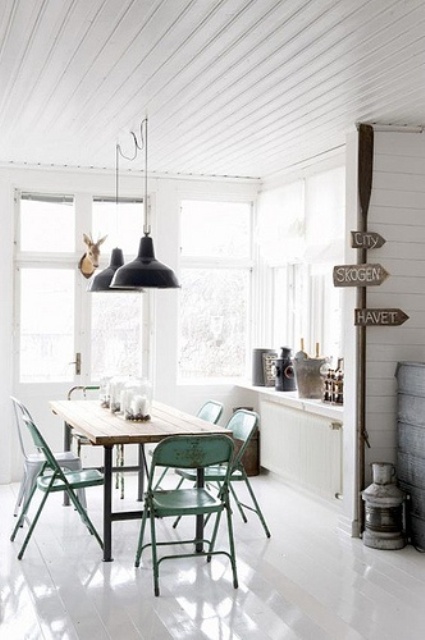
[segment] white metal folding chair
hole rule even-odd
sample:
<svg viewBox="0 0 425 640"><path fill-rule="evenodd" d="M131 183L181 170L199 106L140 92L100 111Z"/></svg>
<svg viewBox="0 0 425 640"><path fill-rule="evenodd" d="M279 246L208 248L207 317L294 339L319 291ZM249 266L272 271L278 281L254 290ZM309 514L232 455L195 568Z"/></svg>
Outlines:
<svg viewBox="0 0 425 640"><path fill-rule="evenodd" d="M24 417L32 420L30 413L26 406L16 398L11 396L14 410L15 422L20 446L24 461L24 472L14 510L14 515L18 516L20 507L28 498L45 461L44 455L38 452L34 452L28 453L25 445L23 431L24 424L23 421ZM70 451L65 452L56 452L53 454L58 463L61 467L71 471L77 471L82 469L82 464L80 458ZM86 509L86 499L84 489L81 489L79 495L80 502Z"/></svg>

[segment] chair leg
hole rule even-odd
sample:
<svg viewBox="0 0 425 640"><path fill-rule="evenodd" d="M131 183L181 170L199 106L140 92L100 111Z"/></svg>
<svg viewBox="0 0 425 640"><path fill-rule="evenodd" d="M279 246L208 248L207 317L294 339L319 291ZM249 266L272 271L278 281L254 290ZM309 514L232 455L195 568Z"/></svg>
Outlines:
<svg viewBox="0 0 425 640"><path fill-rule="evenodd" d="M25 485L24 489L23 502L25 503L32 490L33 487L36 487L37 479L42 467L41 463L40 466L36 466L28 465L26 469L26 474Z"/></svg>
<svg viewBox="0 0 425 640"><path fill-rule="evenodd" d="M139 567L141 554L143 549L143 542L146 525L147 516L148 512L148 508L146 502L145 503L143 509L142 521L140 530L139 535L138 544L136 552L135 563L135 567Z"/></svg>
<svg viewBox="0 0 425 640"><path fill-rule="evenodd" d="M264 517L258 502L256 498L253 490L245 472L244 475L244 479L249 493L252 501L254 505L255 509L254 509L258 516L268 539L271 537L271 534Z"/></svg>
<svg viewBox="0 0 425 640"><path fill-rule="evenodd" d="M235 490L232 484L230 484L230 490L232 494L232 496L236 504L241 516L244 523L247 523L247 518L244 511L243 512L242 506L238 498Z"/></svg>
<svg viewBox="0 0 425 640"><path fill-rule="evenodd" d="M21 512L11 535L10 540L13 542L19 529L19 528L23 526L23 523L31 502L36 489L36 485L34 485L31 490L29 495L24 502Z"/></svg>
<svg viewBox="0 0 425 640"><path fill-rule="evenodd" d="M120 448L118 444L115 448L115 460L117 468L119 465L120 467ZM117 473L115 477L115 489L118 489L119 487L119 474Z"/></svg>
<svg viewBox="0 0 425 640"><path fill-rule="evenodd" d="M233 577L233 584L234 588L238 588L238 579L236 561L236 555L234 541L233 526L231 510L228 498L226 500L226 511L228 530L229 543L230 557L232 569Z"/></svg>
<svg viewBox="0 0 425 640"><path fill-rule="evenodd" d="M81 504L86 511L87 509L87 505L86 494L85 489L79 489L77 492L78 498Z"/></svg>
<svg viewBox="0 0 425 640"><path fill-rule="evenodd" d="M166 467L162 472L160 475L159 479L158 479L153 488L153 490L158 490L160 487L161 483L163 480L168 471L168 467Z"/></svg>
<svg viewBox="0 0 425 640"><path fill-rule="evenodd" d="M178 516L173 523L173 528L177 528L179 521L180 523L181 516ZM182 477L179 481L175 488L175 490L179 489L184 481L186 479ZM196 486L196 482L195 485L193 486Z"/></svg>
<svg viewBox="0 0 425 640"><path fill-rule="evenodd" d="M213 530L210 541L209 548L209 553L212 553L214 550L216 540L220 522L221 518L221 512L218 512L215 521ZM210 562L211 560L211 555L207 555L207 561Z"/></svg>
<svg viewBox="0 0 425 640"><path fill-rule="evenodd" d="M159 566L157 552L156 536L155 521L155 515L152 509L150 509L151 538L152 552L153 573L154 591L154 596L160 596L159 579Z"/></svg>
<svg viewBox="0 0 425 640"><path fill-rule="evenodd" d="M116 467L124 467L124 445L116 445ZM123 499L124 497L124 475L121 471L116 474L115 489L121 489L120 498Z"/></svg>
<svg viewBox="0 0 425 640"><path fill-rule="evenodd" d="M50 486L52 486L55 479L55 475L53 474L47 490L45 493L32 522L31 523L23 544L17 556L20 561L24 554L26 548L34 530L42 510L46 501ZM29 508L31 501L36 489L36 485L34 483L29 497L25 504L20 517L14 530L12 534L11 540L13 541L15 537L21 521L23 522L23 519L27 512Z"/></svg>
<svg viewBox="0 0 425 640"><path fill-rule="evenodd" d="M103 542L98 533L96 529L88 515L87 512L82 505L74 491L70 487L65 491L67 491L70 499L73 503L81 518L83 522L87 527L90 533L95 537L99 544L102 550L104 547Z"/></svg>
<svg viewBox="0 0 425 640"><path fill-rule="evenodd" d="M27 480L27 473L24 469L24 476L21 482L17 499L15 505L14 512L14 516L17 517L19 512L19 509L23 501Z"/></svg>
<svg viewBox="0 0 425 640"><path fill-rule="evenodd" d="M120 485L121 491L120 498L124 500L124 473L120 473ZM120 466L124 467L124 445L120 445Z"/></svg>

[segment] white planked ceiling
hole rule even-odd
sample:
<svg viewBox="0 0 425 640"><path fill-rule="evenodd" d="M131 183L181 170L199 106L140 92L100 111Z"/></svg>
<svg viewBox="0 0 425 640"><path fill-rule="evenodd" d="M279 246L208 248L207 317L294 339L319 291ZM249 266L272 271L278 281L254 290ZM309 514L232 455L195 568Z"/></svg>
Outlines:
<svg viewBox="0 0 425 640"><path fill-rule="evenodd" d="M138 132L142 118L149 116L149 170L161 173L269 177L305 159L343 145L346 133L359 121L408 125L425 124L425 1L412 0L0 0L0 163L114 167L116 141L129 155L132 151L130 129Z"/></svg>

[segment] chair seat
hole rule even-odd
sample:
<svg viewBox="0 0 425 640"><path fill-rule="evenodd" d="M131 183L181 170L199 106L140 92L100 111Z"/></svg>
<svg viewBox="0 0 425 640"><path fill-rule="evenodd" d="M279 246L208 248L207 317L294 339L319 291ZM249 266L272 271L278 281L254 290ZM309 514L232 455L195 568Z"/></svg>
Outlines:
<svg viewBox="0 0 425 640"><path fill-rule="evenodd" d="M172 490L162 490L153 493L153 502L157 516L171 515L195 515L199 513L213 513L222 509L222 501L213 496L207 489L194 489Z"/></svg>
<svg viewBox="0 0 425 640"><path fill-rule="evenodd" d="M66 478L70 485L74 489L81 489L90 486L102 485L104 481L103 476L97 469L89 469L73 472L65 472ZM51 480L51 474L47 474L37 478L37 486L43 491L64 491L65 487L65 483L60 479L55 480L49 489L49 485Z"/></svg>

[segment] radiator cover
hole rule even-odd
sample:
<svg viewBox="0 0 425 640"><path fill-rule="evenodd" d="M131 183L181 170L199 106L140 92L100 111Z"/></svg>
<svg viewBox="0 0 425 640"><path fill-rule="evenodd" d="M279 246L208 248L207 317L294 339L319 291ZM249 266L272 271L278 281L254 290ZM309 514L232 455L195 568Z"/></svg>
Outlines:
<svg viewBox="0 0 425 640"><path fill-rule="evenodd" d="M261 401L260 407L262 431L261 466L275 473L288 483L296 487L300 487L327 499L335 499L343 494L342 477L342 424L327 417L267 401Z"/></svg>

